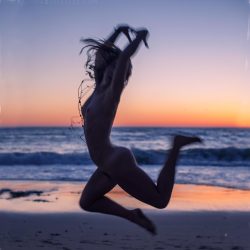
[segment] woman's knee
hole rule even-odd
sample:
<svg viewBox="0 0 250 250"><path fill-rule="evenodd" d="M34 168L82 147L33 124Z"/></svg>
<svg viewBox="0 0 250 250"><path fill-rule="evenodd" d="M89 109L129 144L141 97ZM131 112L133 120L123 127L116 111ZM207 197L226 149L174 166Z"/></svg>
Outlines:
<svg viewBox="0 0 250 250"><path fill-rule="evenodd" d="M82 195L79 201L79 205L83 210L87 211L91 211L92 202L89 202L91 201L87 199Z"/></svg>
<svg viewBox="0 0 250 250"><path fill-rule="evenodd" d="M163 209L167 207L168 206L168 202L164 201L160 201L158 202L157 202L155 207L159 209Z"/></svg>
<svg viewBox="0 0 250 250"><path fill-rule="evenodd" d="M170 199L171 198L161 198L163 197L159 198L152 202L152 206L158 209L163 209L167 207L169 203Z"/></svg>

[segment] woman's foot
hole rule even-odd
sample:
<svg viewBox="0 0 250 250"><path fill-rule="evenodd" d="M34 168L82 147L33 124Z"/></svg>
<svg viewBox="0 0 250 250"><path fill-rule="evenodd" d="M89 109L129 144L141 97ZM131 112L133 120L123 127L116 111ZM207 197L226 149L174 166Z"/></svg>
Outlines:
<svg viewBox="0 0 250 250"><path fill-rule="evenodd" d="M151 234L156 235L156 229L153 223L145 216L141 210L142 209L136 209L132 210L132 216L131 221L138 225L142 227L151 233Z"/></svg>
<svg viewBox="0 0 250 250"><path fill-rule="evenodd" d="M173 143L174 147L180 148L187 145L194 143L202 143L202 140L198 137L186 136L180 135L176 135L174 138Z"/></svg>

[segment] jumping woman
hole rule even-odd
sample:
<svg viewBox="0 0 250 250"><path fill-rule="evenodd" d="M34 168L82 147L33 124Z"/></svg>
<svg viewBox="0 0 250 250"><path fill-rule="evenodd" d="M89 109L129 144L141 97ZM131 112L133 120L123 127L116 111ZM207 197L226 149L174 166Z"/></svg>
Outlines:
<svg viewBox="0 0 250 250"><path fill-rule="evenodd" d="M80 200L80 207L86 211L95 212L113 215L121 217L139 225L153 234L155 234L156 230L154 225L143 213L140 209L135 209L129 210L104 195L118 185L126 192L135 198L154 207L161 209L166 207L170 200L174 184L175 176L175 169L180 150L183 146L200 141L199 137L189 137L180 135L176 135L173 139L173 144L166 161L155 184L147 174L139 167L133 154L129 149L119 146L113 144L110 139L110 135L113 123L123 90L131 74L132 67L131 58L136 52L142 42L147 46L147 40L148 32L145 28L136 31L128 26L118 26L110 37L103 41L91 39L86 39L82 40L88 49L86 67L90 77L94 79L95 85L93 93L81 107L81 113L84 120L84 131L86 142L90 156L97 168L86 185L82 193ZM121 33L125 34L129 41L129 43L125 49L121 50L114 44L117 38ZM131 41L130 33L135 34L135 38Z"/></svg>

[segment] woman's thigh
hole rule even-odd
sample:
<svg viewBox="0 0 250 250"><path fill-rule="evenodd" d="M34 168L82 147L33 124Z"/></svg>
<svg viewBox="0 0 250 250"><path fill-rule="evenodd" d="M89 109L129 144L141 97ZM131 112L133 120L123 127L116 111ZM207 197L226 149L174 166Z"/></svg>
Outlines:
<svg viewBox="0 0 250 250"><path fill-rule="evenodd" d="M154 204L160 200L161 196L157 189L157 187L150 177L138 166L133 154L129 149L118 147L115 152L113 152L114 156L112 157L113 161L109 161L110 166L106 168L107 173L111 178L116 183L125 191L132 196L145 203L150 204Z"/></svg>
<svg viewBox="0 0 250 250"><path fill-rule="evenodd" d="M82 193L81 197L81 201L88 202L86 203L91 203L102 197L114 188L116 184L108 175L101 170L99 169L97 169L93 174L87 183Z"/></svg>

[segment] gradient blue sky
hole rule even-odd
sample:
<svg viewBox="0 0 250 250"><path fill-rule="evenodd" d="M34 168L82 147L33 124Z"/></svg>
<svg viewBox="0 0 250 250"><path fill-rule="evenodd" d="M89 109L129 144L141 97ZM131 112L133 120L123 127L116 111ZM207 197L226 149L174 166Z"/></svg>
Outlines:
<svg viewBox="0 0 250 250"><path fill-rule="evenodd" d="M250 54L250 42L247 37L250 8L248 0L164 0L160 1L80 0L29 1L21 0L0 0L0 43L1 47L0 62L0 100L1 108L0 121L2 126L33 125L70 125L70 117L77 114L77 87L84 77L84 56L78 56L81 46L79 39L83 37L92 37L105 38L117 23L127 23L135 27L147 27L150 32L149 42L150 50L142 48L133 60L133 75L124 93L116 121L116 125L205 126L250 126L249 69L246 64ZM126 45L126 40L121 38L118 43L122 46Z"/></svg>

